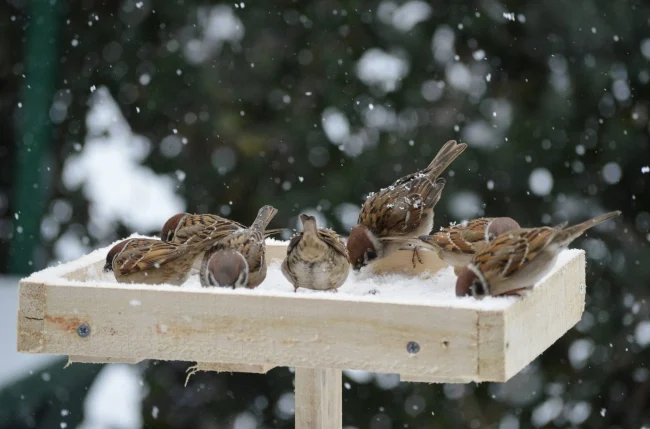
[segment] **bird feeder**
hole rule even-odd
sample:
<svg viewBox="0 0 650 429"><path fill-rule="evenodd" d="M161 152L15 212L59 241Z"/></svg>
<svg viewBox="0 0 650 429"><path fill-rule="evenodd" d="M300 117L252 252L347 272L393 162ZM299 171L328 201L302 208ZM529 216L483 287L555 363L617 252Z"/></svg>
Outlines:
<svg viewBox="0 0 650 429"><path fill-rule="evenodd" d="M136 363L145 359L186 361L196 363L197 370L264 373L277 366L295 367L295 407L297 428L341 429L342 423L342 369L398 374L403 382L445 383L506 382L543 352L581 319L585 303L585 251L573 249L562 252L551 272L524 297L456 298L453 294L440 302L382 296L381 285L377 285L378 294L354 296L345 293L345 283L338 292L295 293L287 282L287 292L272 293L257 289L193 288L139 285L94 280L104 264L108 246L73 261L34 273L20 282L17 347L19 352L67 355L71 362L96 363ZM412 268L412 252L403 251L376 262L372 269L379 273L405 270L414 277L451 270L431 252L419 252L424 263ZM267 263L277 265L286 255L286 242L268 242ZM431 288L441 287L433 278Z"/></svg>

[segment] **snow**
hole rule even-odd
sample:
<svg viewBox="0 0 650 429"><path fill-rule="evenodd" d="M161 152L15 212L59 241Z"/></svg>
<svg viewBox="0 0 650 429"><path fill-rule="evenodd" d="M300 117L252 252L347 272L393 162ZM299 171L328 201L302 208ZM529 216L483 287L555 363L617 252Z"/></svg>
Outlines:
<svg viewBox="0 0 650 429"><path fill-rule="evenodd" d="M236 15L231 7L227 5L216 5L214 6L198 7L197 12L198 28L202 34L202 38L194 38L189 40L184 48L184 53L187 60L191 63L198 64L212 58L213 54L217 54L221 52L223 45L227 42L235 44L242 40L245 34L245 29L243 23Z"/></svg>
<svg viewBox="0 0 650 429"><path fill-rule="evenodd" d="M281 261L274 261L269 264L266 278L262 284L254 289L202 288L197 274L192 275L180 289L188 293L201 293L259 295L290 298L341 300L363 302L385 302L414 305L424 305L440 307L468 308L484 310L496 310L506 308L519 300L515 297L487 297L481 301L470 297L455 297L456 277L451 266L434 273L424 273L418 276L396 273L377 275L371 266L365 267L358 272L351 269L347 281L339 289L337 293L299 289L297 293L281 272ZM98 249L83 257L71 262L37 272L28 277L28 281L64 284L75 286L87 286L89 282L98 286L137 290L141 289L152 290L179 291L178 287L167 285L142 285L117 283L112 273L104 273L102 269L106 253L119 240L104 248ZM561 253L549 274L564 265L583 251L579 249L570 249ZM86 268L87 282L64 279L65 274ZM267 237L266 246L285 245L289 243ZM128 302L132 307L141 305L140 300L133 298ZM134 234L127 238L138 237L155 238Z"/></svg>
<svg viewBox="0 0 650 429"><path fill-rule="evenodd" d="M116 223L120 222L132 230L157 230L168 218L185 209L185 201L175 193L176 183L172 177L159 175L141 164L150 153L151 147L149 140L139 135L133 133L107 88L99 87L91 97L89 113L86 118L88 132L85 143L80 153L72 155L66 159L63 170L63 184L70 190L81 188L90 205L89 210L90 218L88 228L92 235L101 240L112 233Z"/></svg>
<svg viewBox="0 0 650 429"><path fill-rule="evenodd" d="M544 196L549 195L551 191L554 183L552 174L548 169L544 168L535 168L531 173L529 177L529 186L532 192L536 195L540 196Z"/></svg>
<svg viewBox="0 0 650 429"><path fill-rule="evenodd" d="M650 345L650 321L641 321L637 326L635 330L635 339L638 344L642 347L646 347Z"/></svg>
<svg viewBox="0 0 650 429"><path fill-rule="evenodd" d="M392 25L396 29L402 32L409 32L419 23L427 20L431 16L432 10L431 6L424 1L416 0L411 0L399 6L390 1L385 1L381 3L377 9L377 14L379 18L383 23Z"/></svg>
<svg viewBox="0 0 650 429"><path fill-rule="evenodd" d="M321 120L324 131L328 138L332 143L339 144L344 143L350 134L350 124L346 116L339 110L333 107L328 107L323 111Z"/></svg>
<svg viewBox="0 0 650 429"><path fill-rule="evenodd" d="M378 48L371 48L365 52L359 60L356 66L356 72L360 80L367 85L376 85L386 92L391 92L396 90L400 81L409 73L409 63L403 58L394 54L387 53Z"/></svg>
<svg viewBox="0 0 650 429"><path fill-rule="evenodd" d="M78 429L109 429L113 428L128 429L138 429L142 427L141 400L143 393L140 384L140 375L135 365L113 364L104 366L90 389L84 401L84 420Z"/></svg>
<svg viewBox="0 0 650 429"><path fill-rule="evenodd" d="M611 184L616 184L620 180L622 176L622 172L621 168L618 163L614 162L610 162L605 164L601 172L602 176L606 183Z"/></svg>

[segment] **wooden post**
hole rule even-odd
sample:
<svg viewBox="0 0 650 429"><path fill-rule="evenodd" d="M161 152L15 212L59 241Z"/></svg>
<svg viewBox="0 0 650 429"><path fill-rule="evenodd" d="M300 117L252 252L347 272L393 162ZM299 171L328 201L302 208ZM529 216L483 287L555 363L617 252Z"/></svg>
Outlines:
<svg viewBox="0 0 650 429"><path fill-rule="evenodd" d="M296 368L295 375L295 429L342 429L342 373L340 369L304 368Z"/></svg>

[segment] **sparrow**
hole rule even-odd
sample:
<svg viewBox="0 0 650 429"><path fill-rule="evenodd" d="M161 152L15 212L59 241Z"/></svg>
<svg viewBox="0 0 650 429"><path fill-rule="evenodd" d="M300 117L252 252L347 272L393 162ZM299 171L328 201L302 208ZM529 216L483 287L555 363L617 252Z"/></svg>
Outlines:
<svg viewBox="0 0 650 429"><path fill-rule="evenodd" d="M212 214L200 214L178 213L167 220L161 230L160 236L163 241L172 243L183 244L199 244L206 249L218 241L237 231L245 231L247 227L238 222ZM269 230L264 232L264 238L283 231L283 229ZM198 258L193 267L196 271L201 269L202 258Z"/></svg>
<svg viewBox="0 0 650 429"><path fill-rule="evenodd" d="M352 228L347 243L350 260L357 271L375 259L384 257L398 249L400 244L383 244L379 238L390 236L416 237L430 233L433 227L434 207L439 200L446 181L438 177L468 146L450 139L440 150L436 156L426 168L398 179L390 186L368 196L361 209L356 226ZM415 247L413 253L413 261L414 267L416 255L420 259Z"/></svg>
<svg viewBox="0 0 650 429"><path fill-rule="evenodd" d="M295 292L301 287L316 290L330 290L335 292L345 282L350 268L348 252L337 233L330 229L318 228L316 218L301 213L300 218L304 229L292 237L287 249L287 254L281 266L282 273L294 287Z"/></svg>
<svg viewBox="0 0 650 429"><path fill-rule="evenodd" d="M474 255L482 249L497 236L507 231L520 228L519 224L513 219L509 217L483 217L443 228L434 234L421 236L416 238L394 237L384 237L379 240L383 242L401 242L416 247L421 247L425 249L435 251L440 259L449 265L453 266L456 274L471 262Z"/></svg>
<svg viewBox="0 0 650 429"><path fill-rule="evenodd" d="M480 300L486 296L518 295L529 289L549 272L560 252L568 248L569 244L589 229L603 222L620 215L621 211L613 211L596 217L576 225L567 228L567 221L554 227L521 228L508 231L498 236L473 257L472 261L460 272L456 282L456 296L472 295Z"/></svg>
<svg viewBox="0 0 650 429"><path fill-rule="evenodd" d="M223 250L227 250L239 252L244 258L248 266L248 281L245 287L252 288L257 287L265 279L267 270L265 256L265 229L268 224L277 213L277 209L269 205L265 205L259 210L255 220L250 227L236 230L225 235L217 241L204 253L200 269L200 273L206 273L208 269L208 263L213 254Z"/></svg>
<svg viewBox="0 0 650 429"><path fill-rule="evenodd" d="M205 269L200 272L200 282L202 286L207 287L216 286L238 288L247 287L249 279L249 268L245 258L240 252L229 250L221 250L213 253L205 265Z"/></svg>
<svg viewBox="0 0 650 429"><path fill-rule="evenodd" d="M180 286L188 279L192 265L196 259L205 249L199 246L168 243L154 239L134 238L121 241L109 250L103 270L105 272L113 271L117 281L121 283L168 284Z"/></svg>

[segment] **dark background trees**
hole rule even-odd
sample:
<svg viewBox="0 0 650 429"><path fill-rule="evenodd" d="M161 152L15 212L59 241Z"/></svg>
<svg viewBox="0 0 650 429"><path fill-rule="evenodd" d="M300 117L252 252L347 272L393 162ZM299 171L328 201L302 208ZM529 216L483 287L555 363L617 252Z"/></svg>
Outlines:
<svg viewBox="0 0 650 429"><path fill-rule="evenodd" d="M448 184L436 212L436 226L482 214L509 214L527 226L579 221L602 210L622 209L622 219L573 243L588 250L588 302L582 322L511 382L504 385L450 386L399 384L346 380L344 424L360 428L407 427L634 427L650 424L650 394L648 305L650 218L648 119L650 68L650 5L641 1L555 1L368 2L321 0L306 2L211 3L190 0L56 3L13 0L0 4L0 265L8 272L23 274L87 249L105 245L132 232L155 233L158 227L135 227L128 214L117 214L109 224L97 214L85 192L64 177L67 159L83 153L94 125L86 120L94 95L105 87L134 133L145 137L137 163L168 176L189 211L220 213L247 224L262 204L271 203L279 209L274 225L294 227L300 210L315 210L338 232L347 233L365 194L427 164L445 140L458 139L471 145L448 172ZM143 415L149 427L216 427L246 410L267 427L292 427L292 420L277 403L293 387L288 369L274 369L268 376L199 374L189 388L182 389L184 365L150 362L145 370L150 392L144 401ZM36 147L43 150L37 161L15 162ZM30 84L41 92L29 102ZM161 409L157 420L150 415L152 405ZM52 83L36 73L45 69ZM107 137L106 146L121 137Z"/></svg>

